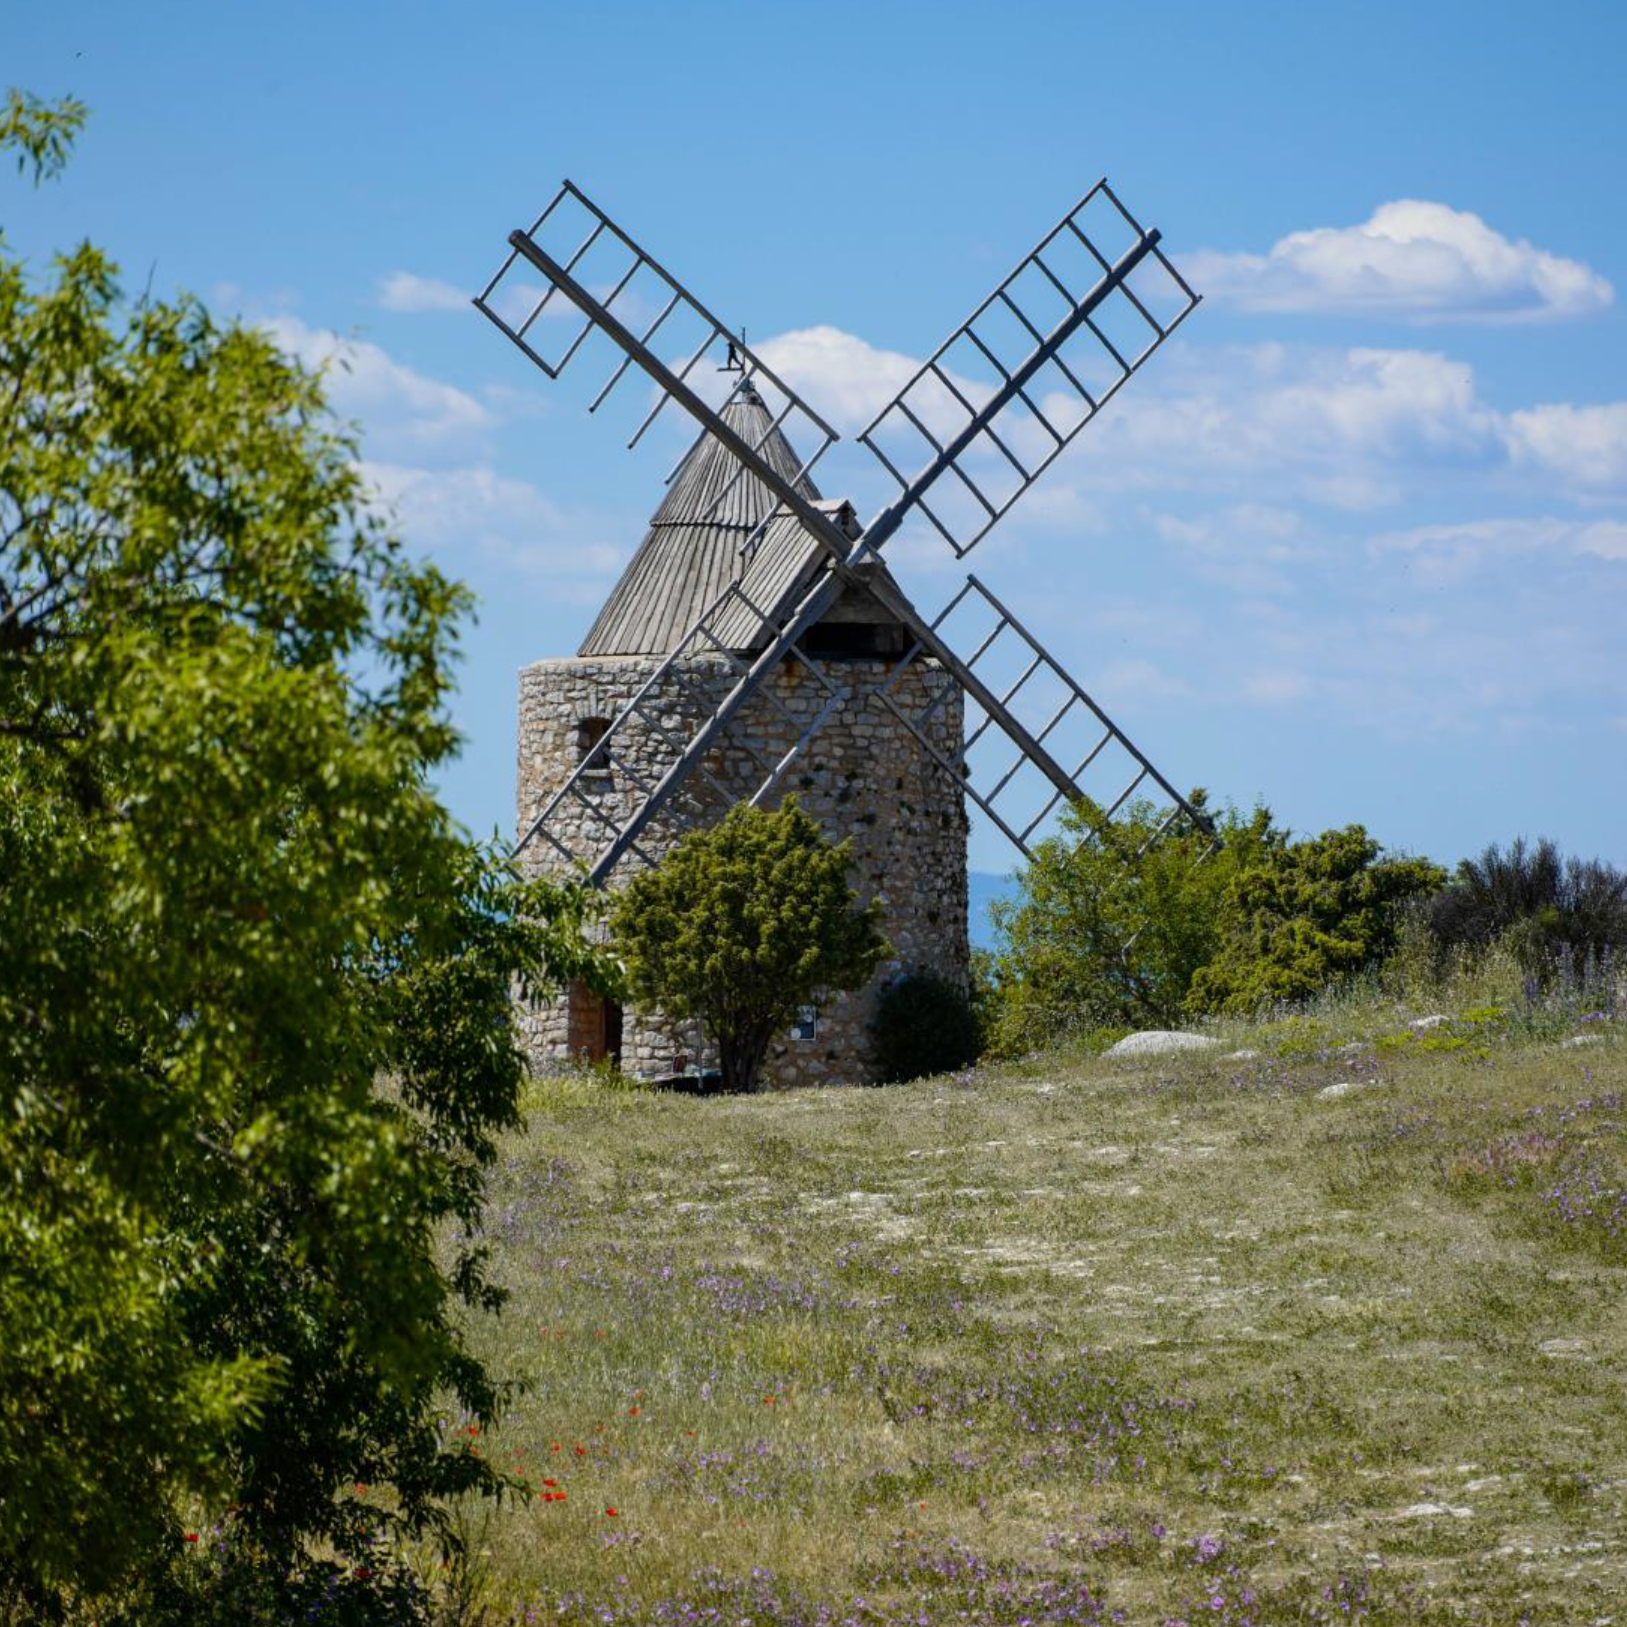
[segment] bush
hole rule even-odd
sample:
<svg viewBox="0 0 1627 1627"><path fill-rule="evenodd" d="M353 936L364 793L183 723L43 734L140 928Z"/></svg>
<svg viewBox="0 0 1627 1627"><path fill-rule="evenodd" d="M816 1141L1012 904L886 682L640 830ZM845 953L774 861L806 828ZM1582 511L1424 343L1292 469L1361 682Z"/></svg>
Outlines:
<svg viewBox="0 0 1627 1627"><path fill-rule="evenodd" d="M1446 873L1428 860L1404 856L1382 857L1383 848L1358 824L1297 842L1268 845L1239 865L1227 890L1228 931L1217 955L1194 975L1186 1004L1190 1012L1247 1015L1271 1003L1302 1001L1383 961L1398 944L1406 904L1435 892Z"/></svg>
<svg viewBox="0 0 1627 1627"><path fill-rule="evenodd" d="M754 1091L769 1042L819 990L852 989L866 981L888 949L878 930L880 904L860 905L849 882L851 844L832 844L792 796L776 812L738 804L717 826L688 833L655 868L634 876L616 902L611 925L634 998L675 1018L699 1020L718 1047L725 1090Z"/></svg>
<svg viewBox="0 0 1627 1627"><path fill-rule="evenodd" d="M991 965L993 1019L986 1031L990 1051L1013 1056L1100 1030L1173 1026L1198 1015L1251 1012L1265 1003L1301 1001L1380 963L1395 947L1407 903L1435 892L1446 873L1428 860L1386 854L1359 824L1296 841L1262 808L1219 812L1210 830L1186 821L1164 829L1171 810L1137 802L1109 823L1087 803L1066 811L1059 835L1039 844L1013 902L995 906L995 921L1007 941Z"/></svg>
<svg viewBox="0 0 1627 1627"><path fill-rule="evenodd" d="M1527 971L1544 979L1556 973L1560 960L1576 962L1627 949L1627 873L1599 860L1565 859L1551 839L1539 839L1533 848L1517 837L1506 851L1493 843L1477 858L1462 860L1449 883L1427 904L1423 918L1442 955L1483 949L1499 941L1516 953Z"/></svg>
<svg viewBox="0 0 1627 1627"><path fill-rule="evenodd" d="M971 997L965 988L932 972L919 970L896 979L882 992L870 1033L879 1082L899 1082L952 1071L974 1062L980 1051L979 1025Z"/></svg>
<svg viewBox="0 0 1627 1627"><path fill-rule="evenodd" d="M1019 1055L1092 1030L1168 1027L1181 1020L1193 978L1219 951L1226 931L1228 887L1241 865L1262 851L1287 842L1263 807L1244 815L1231 808L1216 817L1214 832L1180 821L1159 837L1170 811L1145 801L1133 803L1111 822L1086 803L1064 811L1059 834L1038 844L1014 901L994 905L994 921L1005 942L988 967L993 1015L987 1029L988 1046L998 1055ZM1201 809L1204 795L1195 791L1191 801Z"/></svg>

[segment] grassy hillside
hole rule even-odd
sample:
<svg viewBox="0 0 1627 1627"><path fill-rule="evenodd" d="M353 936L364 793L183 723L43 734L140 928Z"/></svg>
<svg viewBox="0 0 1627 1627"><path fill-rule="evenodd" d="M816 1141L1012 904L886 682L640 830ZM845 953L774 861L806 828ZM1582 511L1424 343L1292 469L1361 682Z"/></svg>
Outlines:
<svg viewBox="0 0 1627 1627"><path fill-rule="evenodd" d="M470 1442L514 1467L534 1488L472 1534L489 1619L751 1623L1590 1622L1622 1617L1627 1591L1626 1043L1609 1019L1518 1028L1488 1008L1417 1034L1396 1011L1367 1007L1222 1037L1261 1054L1125 1064L1055 1058L895 1088L702 1101L618 1091L575 1080L542 1087L526 1133L506 1149L490 1234L513 1304L486 1332L499 1365L530 1383L500 1437Z"/></svg>

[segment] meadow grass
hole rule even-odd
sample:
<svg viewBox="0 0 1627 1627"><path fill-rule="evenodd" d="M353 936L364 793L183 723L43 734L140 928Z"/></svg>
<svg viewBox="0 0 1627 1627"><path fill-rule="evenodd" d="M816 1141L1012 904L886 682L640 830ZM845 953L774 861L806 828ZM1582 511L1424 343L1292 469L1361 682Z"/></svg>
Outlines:
<svg viewBox="0 0 1627 1627"><path fill-rule="evenodd" d="M510 1305L477 1331L485 1356L527 1386L498 1433L468 1438L530 1488L471 1525L470 1619L771 1623L1627 1622L1627 1299L1626 1024L1574 1010L1536 1022L1463 1000L1451 1021L1414 1031L1394 1004L1371 998L1222 1036L1255 1057L1038 1058L900 1086L699 1100L573 1080L537 1082L525 1131L507 1144L492 1192L487 1234Z"/></svg>

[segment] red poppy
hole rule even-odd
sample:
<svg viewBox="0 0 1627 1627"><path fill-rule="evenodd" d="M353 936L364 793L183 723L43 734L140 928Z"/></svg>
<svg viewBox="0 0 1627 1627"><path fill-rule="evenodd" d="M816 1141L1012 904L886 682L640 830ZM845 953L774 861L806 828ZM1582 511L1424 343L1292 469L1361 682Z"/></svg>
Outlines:
<svg viewBox="0 0 1627 1627"><path fill-rule="evenodd" d="M637 1416L641 1413L641 1408L635 1404L628 1409L630 1416Z"/></svg>
<svg viewBox="0 0 1627 1627"><path fill-rule="evenodd" d="M582 1444L578 1443L573 1448L575 1455L582 1456L586 1455L587 1449Z"/></svg>
<svg viewBox="0 0 1627 1627"><path fill-rule="evenodd" d="M354 1571L354 1576L359 1579L369 1578L373 1574L369 1566L357 1566Z"/></svg>
<svg viewBox="0 0 1627 1627"><path fill-rule="evenodd" d="M199 1534L196 1532L186 1532L184 1538L186 1543L195 1544L199 1542Z"/></svg>
<svg viewBox="0 0 1627 1627"><path fill-rule="evenodd" d="M551 1442L550 1450L554 1452L559 1452L562 1448L562 1443L558 1441Z"/></svg>
<svg viewBox="0 0 1627 1627"><path fill-rule="evenodd" d="M542 1483L545 1487L553 1488L557 1486L557 1481L552 1478L545 1478Z"/></svg>
<svg viewBox="0 0 1627 1627"><path fill-rule="evenodd" d="M604 1511L606 1516L611 1517L619 1517L619 1510L614 1507L606 1507Z"/></svg>
<svg viewBox="0 0 1627 1627"><path fill-rule="evenodd" d="M368 1483L358 1481L354 1485L354 1491L359 1496L366 1495L369 1489Z"/></svg>

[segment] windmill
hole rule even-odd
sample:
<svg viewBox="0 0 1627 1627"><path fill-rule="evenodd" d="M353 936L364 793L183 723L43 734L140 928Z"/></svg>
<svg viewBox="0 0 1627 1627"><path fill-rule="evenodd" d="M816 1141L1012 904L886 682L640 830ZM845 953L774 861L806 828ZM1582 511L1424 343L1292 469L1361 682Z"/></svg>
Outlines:
<svg viewBox="0 0 1627 1627"><path fill-rule="evenodd" d="M1139 796L1158 796L1169 811L1151 841L1182 823L1208 830L1208 818L1173 786L980 576L966 573L936 614L922 614L882 555L959 567L1062 451L1196 306L1198 297L1104 179L1085 194L889 399L856 439L874 456L891 496L866 525L848 502L821 499L812 471L839 436L750 346L568 180L529 228L509 233L507 257L474 304L550 379L597 352L612 364L588 411L597 413L617 391L641 413L627 444L635 447L671 402L700 426L639 549L573 663L539 663L531 701L522 686L520 851L533 863L579 867L603 885L623 866L653 863L677 836L743 800L758 804L792 789L826 794L827 822L905 818L873 885L923 841L933 850L911 882L915 914L901 917L906 949L964 975L965 804L976 807L1024 855L1060 804L1085 802L1100 824ZM823 1036L825 1064L789 1076L809 1079L850 1067L863 1042L858 1007ZM597 1036L584 1037L574 1004L561 1037L566 1049L617 1049L601 1011ZM829 743L844 739L847 767L832 788ZM646 1043L642 1061L673 1043L670 1035Z"/></svg>

